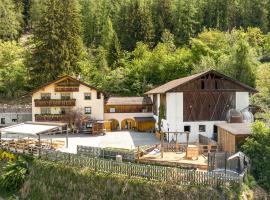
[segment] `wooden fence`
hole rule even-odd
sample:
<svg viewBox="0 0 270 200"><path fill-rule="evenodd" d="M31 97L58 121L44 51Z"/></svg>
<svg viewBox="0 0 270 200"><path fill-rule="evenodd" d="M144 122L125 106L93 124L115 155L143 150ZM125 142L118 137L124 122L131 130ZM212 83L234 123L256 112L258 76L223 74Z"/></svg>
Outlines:
<svg viewBox="0 0 270 200"><path fill-rule="evenodd" d="M121 162L117 162L112 160L108 160L97 158L86 157L81 155L72 154L54 151L42 150L41 159L57 162L68 165L72 166L81 167L87 167L91 169L96 171L126 175L132 177L139 177L146 178L149 180L162 181L166 181L184 185L195 184L199 184L215 186L235 183L240 184L243 180L244 174L237 177L223 174L217 174L210 172L206 172L177 168L161 166L149 165Z"/></svg>
<svg viewBox="0 0 270 200"><path fill-rule="evenodd" d="M98 147L84 146L78 145L77 148L77 154L79 155L83 155L91 157L97 157L105 159L115 159L117 155L121 155L123 161L134 162L135 162L136 154L136 150L130 150L118 148L102 148Z"/></svg>

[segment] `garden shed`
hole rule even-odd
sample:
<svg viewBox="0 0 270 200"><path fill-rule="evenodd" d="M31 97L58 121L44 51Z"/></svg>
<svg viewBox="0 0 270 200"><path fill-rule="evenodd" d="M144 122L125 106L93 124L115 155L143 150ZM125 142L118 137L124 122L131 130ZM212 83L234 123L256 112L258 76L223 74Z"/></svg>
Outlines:
<svg viewBox="0 0 270 200"><path fill-rule="evenodd" d="M224 151L232 153L238 152L240 150L240 146L244 143L245 139L251 134L251 123L229 123L225 122L223 123L219 123L215 124L218 128L218 143L221 151Z"/></svg>

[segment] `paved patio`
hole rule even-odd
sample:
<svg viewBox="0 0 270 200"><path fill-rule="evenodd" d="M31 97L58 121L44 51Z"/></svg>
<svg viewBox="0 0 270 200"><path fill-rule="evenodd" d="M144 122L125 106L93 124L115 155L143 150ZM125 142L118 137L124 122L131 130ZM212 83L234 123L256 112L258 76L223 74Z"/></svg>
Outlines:
<svg viewBox="0 0 270 200"><path fill-rule="evenodd" d="M61 151L66 152L73 153L77 153L77 145L91 146L96 147L113 147L117 148L134 149L138 146L156 144L160 142L155 136L155 134L151 133L146 133L131 131L118 131L114 132L107 132L106 135L102 136L93 136L86 134L79 134L69 135L69 142L68 148L64 148L60 149ZM66 139L65 135L53 135L55 136L50 136L49 138L53 137L53 140L59 140L66 141ZM43 139L47 138L47 136L42 136Z"/></svg>

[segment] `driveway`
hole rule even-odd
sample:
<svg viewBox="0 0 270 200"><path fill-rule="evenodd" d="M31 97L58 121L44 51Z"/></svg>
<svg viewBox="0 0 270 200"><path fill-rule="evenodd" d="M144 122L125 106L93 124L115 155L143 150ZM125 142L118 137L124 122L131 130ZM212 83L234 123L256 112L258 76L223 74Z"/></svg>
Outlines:
<svg viewBox="0 0 270 200"><path fill-rule="evenodd" d="M138 146L156 144L160 142L155 136L155 134L151 133L138 132L132 131L118 131L114 132L107 132L106 135L102 136L95 136L84 134L79 134L69 135L68 146L68 148L63 148L60 150L64 152L77 153L77 145L91 146L96 147L113 147L117 148L134 149ZM43 136L42 139L54 138L52 139L54 140L60 140L64 141L66 140L65 135L56 135L52 136Z"/></svg>

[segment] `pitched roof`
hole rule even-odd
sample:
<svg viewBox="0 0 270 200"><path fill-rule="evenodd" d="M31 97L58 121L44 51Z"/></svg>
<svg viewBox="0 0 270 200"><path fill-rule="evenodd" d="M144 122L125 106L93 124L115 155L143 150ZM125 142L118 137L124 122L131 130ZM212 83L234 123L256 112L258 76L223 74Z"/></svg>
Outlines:
<svg viewBox="0 0 270 200"><path fill-rule="evenodd" d="M108 98L105 102L106 105L151 105L152 103L152 101L150 97L112 97Z"/></svg>
<svg viewBox="0 0 270 200"><path fill-rule="evenodd" d="M165 93L177 87L195 79L200 78L200 77L209 73L214 73L224 77L225 78L243 87L252 92L258 92L257 90L251 87L240 82L229 77L214 70L208 70L208 71L191 75L192 76L189 76L178 79L173 80L162 85L151 90L145 93L148 94L156 94Z"/></svg>
<svg viewBox="0 0 270 200"><path fill-rule="evenodd" d="M250 135L251 133L251 123L230 123L224 122L222 123L217 123L215 124L216 126L221 128L229 132L234 135Z"/></svg>
<svg viewBox="0 0 270 200"><path fill-rule="evenodd" d="M98 90L98 89L88 84L77 79L72 77L73 76L65 75L66 76L62 76L58 78L57 79L44 84L36 88L29 93L32 94L45 87L51 84L59 82L67 78L72 80L75 81L79 82L80 84L85 85L85 86L96 90L100 92L102 92Z"/></svg>

